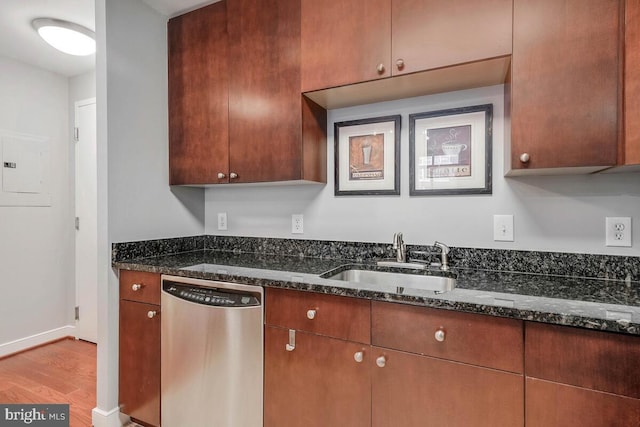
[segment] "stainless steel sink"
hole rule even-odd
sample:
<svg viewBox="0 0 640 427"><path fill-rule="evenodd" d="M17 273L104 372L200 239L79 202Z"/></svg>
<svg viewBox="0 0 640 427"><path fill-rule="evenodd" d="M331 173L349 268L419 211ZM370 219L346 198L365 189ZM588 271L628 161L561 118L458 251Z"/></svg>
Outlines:
<svg viewBox="0 0 640 427"><path fill-rule="evenodd" d="M435 275L429 275L410 273L360 269L356 269L352 268L333 274L322 275L322 278L374 285L387 286L398 288L407 288L424 290L438 292L444 292L454 290L456 283L456 279L452 277L447 277Z"/></svg>

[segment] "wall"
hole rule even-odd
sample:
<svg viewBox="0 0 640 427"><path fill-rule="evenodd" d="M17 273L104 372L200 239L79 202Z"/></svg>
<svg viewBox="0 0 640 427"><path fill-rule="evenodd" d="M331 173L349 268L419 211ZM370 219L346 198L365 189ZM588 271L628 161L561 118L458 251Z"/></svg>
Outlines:
<svg viewBox="0 0 640 427"><path fill-rule="evenodd" d="M46 137L50 137L51 173L50 179L51 207L0 207L0 281L2 292L0 300L0 311L4 327L0 328L0 355L51 339L72 334L66 327L73 321L73 305L69 303L68 295L73 289L73 235L72 195L69 184L71 177L70 173L71 145L68 132L68 78L6 58L0 57L0 129Z"/></svg>
<svg viewBox="0 0 640 427"><path fill-rule="evenodd" d="M429 244L438 240L453 246L632 255L640 255L640 174L605 174L573 176L504 178L503 173L504 107L502 86L491 87L329 111L328 121L328 182L326 186L244 187L229 186L206 189L206 234L380 242L390 242L394 232L403 231L406 243ZM408 114L485 103L494 103L493 173L493 195L409 197L409 181ZM401 196L355 197L334 197L333 160L333 122L388 115L402 113L401 156ZM633 248L607 248L604 244L604 216L630 216L635 227L632 241L637 242ZM493 242L493 218L493 214L514 214L515 242ZM291 235L291 216L294 212L304 214L304 235ZM217 212L226 212L228 216L228 231L217 231Z"/></svg>
<svg viewBox="0 0 640 427"><path fill-rule="evenodd" d="M101 303L98 313L98 376L97 407L94 411L94 426L117 425L118 329L118 279L109 262L111 242L116 242L204 234L204 203L203 190L198 188L170 188L168 184L168 129L166 17L158 13L139 0L96 0L97 67L98 191L99 263L98 299Z"/></svg>

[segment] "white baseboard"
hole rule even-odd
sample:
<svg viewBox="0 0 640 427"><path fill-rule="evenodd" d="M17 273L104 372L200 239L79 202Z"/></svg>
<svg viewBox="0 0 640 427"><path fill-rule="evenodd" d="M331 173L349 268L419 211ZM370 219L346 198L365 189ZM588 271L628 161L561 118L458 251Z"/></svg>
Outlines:
<svg viewBox="0 0 640 427"><path fill-rule="evenodd" d="M2 344L0 344L0 357L2 357L28 349L36 346L67 337L75 337L75 326L71 325L62 327L23 338Z"/></svg>
<svg viewBox="0 0 640 427"><path fill-rule="evenodd" d="M119 406L109 411L105 411L97 407L92 410L92 423L93 427L121 427L125 425L130 420L129 417L119 412Z"/></svg>

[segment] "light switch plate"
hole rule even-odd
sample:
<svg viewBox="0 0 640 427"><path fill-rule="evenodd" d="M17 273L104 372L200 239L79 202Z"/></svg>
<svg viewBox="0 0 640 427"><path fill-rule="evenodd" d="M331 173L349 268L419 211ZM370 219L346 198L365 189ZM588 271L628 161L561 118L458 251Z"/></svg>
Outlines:
<svg viewBox="0 0 640 427"><path fill-rule="evenodd" d="M513 215L494 215L494 241L514 241L514 220Z"/></svg>
<svg viewBox="0 0 640 427"><path fill-rule="evenodd" d="M228 228L227 218L227 214L225 213L218 213L218 227L217 225L218 230L227 230Z"/></svg>

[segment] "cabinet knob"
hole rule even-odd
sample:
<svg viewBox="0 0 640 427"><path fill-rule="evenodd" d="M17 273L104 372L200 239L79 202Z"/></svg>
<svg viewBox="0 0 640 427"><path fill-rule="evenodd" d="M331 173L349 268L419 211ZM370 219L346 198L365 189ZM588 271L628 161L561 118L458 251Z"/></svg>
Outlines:
<svg viewBox="0 0 640 427"><path fill-rule="evenodd" d="M398 59L396 62L396 66L398 70L400 70L404 69L405 64L403 59Z"/></svg>
<svg viewBox="0 0 640 427"><path fill-rule="evenodd" d="M383 63L379 63L376 69L377 69L378 74L383 74L385 71L385 67Z"/></svg>
<svg viewBox="0 0 640 427"><path fill-rule="evenodd" d="M142 284L136 284L138 283L134 284L133 284L131 288L132 288L133 291L138 291L142 288Z"/></svg>
<svg viewBox="0 0 640 427"><path fill-rule="evenodd" d="M445 341L446 335L444 330L440 329L436 331L434 335L435 339L439 342L441 342Z"/></svg>
<svg viewBox="0 0 640 427"><path fill-rule="evenodd" d="M232 172L231 172L229 176L231 178L229 179L234 179L238 178L238 175L236 173Z"/></svg>
<svg viewBox="0 0 640 427"><path fill-rule="evenodd" d="M520 162L524 163L528 163L530 159L530 155L527 153L522 153L519 158Z"/></svg>
<svg viewBox="0 0 640 427"><path fill-rule="evenodd" d="M157 314L157 311L148 311L147 316L150 319L154 318Z"/></svg>
<svg viewBox="0 0 640 427"><path fill-rule="evenodd" d="M307 318L311 320L312 320L315 318L317 311L315 309L311 309L307 311Z"/></svg>
<svg viewBox="0 0 640 427"><path fill-rule="evenodd" d="M226 178L226 174L225 174L221 172L220 171L217 175L218 180L219 179L223 179Z"/></svg>
<svg viewBox="0 0 640 427"><path fill-rule="evenodd" d="M354 359L357 363L361 363L363 360L364 356L364 352L363 351L359 351L354 354Z"/></svg>
<svg viewBox="0 0 640 427"><path fill-rule="evenodd" d="M379 356L376 360L376 362L377 366L381 368L385 367L386 363L386 357L384 356Z"/></svg>

